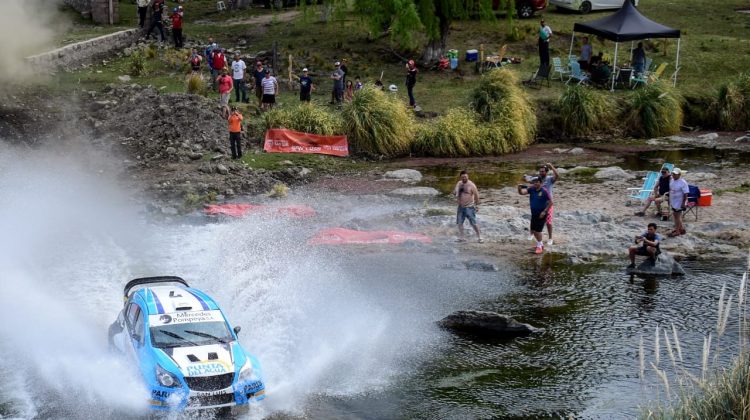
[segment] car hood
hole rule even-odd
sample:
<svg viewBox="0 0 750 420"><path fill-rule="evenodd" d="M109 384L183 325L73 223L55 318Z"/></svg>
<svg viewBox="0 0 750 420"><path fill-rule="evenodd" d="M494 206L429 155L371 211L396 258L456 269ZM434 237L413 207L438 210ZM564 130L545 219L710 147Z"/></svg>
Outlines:
<svg viewBox="0 0 750 420"><path fill-rule="evenodd" d="M209 345L190 347L180 347L172 349L171 354L168 354L178 367L183 375L187 377L193 377L210 376L222 374L231 373L235 371L232 347L228 344L213 344Z"/></svg>

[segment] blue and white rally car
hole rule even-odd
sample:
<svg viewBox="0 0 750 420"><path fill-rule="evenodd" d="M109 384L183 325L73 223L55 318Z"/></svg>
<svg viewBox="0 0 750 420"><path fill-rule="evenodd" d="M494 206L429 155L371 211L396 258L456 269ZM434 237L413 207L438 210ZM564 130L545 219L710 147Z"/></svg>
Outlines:
<svg viewBox="0 0 750 420"><path fill-rule="evenodd" d="M133 279L124 288L124 308L109 329L109 343L111 348L124 354L136 364L151 394L149 402L152 409L163 410L219 409L227 413L235 406L246 406L250 401L264 399L265 389L258 361L254 356L244 350L238 341L239 325L232 329L216 302L206 294L191 287L181 277L163 276Z"/></svg>

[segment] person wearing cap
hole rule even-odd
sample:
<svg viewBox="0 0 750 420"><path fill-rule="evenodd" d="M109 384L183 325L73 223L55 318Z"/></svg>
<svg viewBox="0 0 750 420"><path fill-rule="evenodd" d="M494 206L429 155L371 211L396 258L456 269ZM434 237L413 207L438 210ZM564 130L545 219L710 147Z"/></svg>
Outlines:
<svg viewBox="0 0 750 420"><path fill-rule="evenodd" d="M278 93L278 83L276 78L272 76L270 70L266 68L265 72L265 76L262 81L262 88L263 92L262 101L262 109L267 110L273 108L275 104L275 98Z"/></svg>
<svg viewBox="0 0 750 420"><path fill-rule="evenodd" d="M539 167L538 176L542 180L542 185L547 191L551 200L554 192L554 186L559 177L559 173L552 164L549 162ZM553 245L552 224L553 220L554 206L551 204L546 214L546 218L545 223L547 228L548 238L547 245Z"/></svg>
<svg viewBox="0 0 750 420"><path fill-rule="evenodd" d="M226 70L226 59L222 48L220 48L214 44L214 48L212 49L211 60L211 72L213 80L217 80L217 75L222 74L222 71ZM213 89L217 88L214 82Z"/></svg>
<svg viewBox="0 0 750 420"><path fill-rule="evenodd" d="M553 203L552 198L547 189L543 187L541 178L536 176L531 179L532 186L518 185L517 189L519 194L529 196L531 213L531 230L536 242L535 253L540 254L544 252L544 245L542 241L542 234L545 224L548 212Z"/></svg>
<svg viewBox="0 0 750 420"><path fill-rule="evenodd" d="M305 102L310 102L311 98L311 92L314 86L312 78L309 75L308 68L303 68L302 74L299 78L300 86L300 101Z"/></svg>
<svg viewBox="0 0 750 420"><path fill-rule="evenodd" d="M549 54L549 40L552 35L552 31L550 27L546 24L543 18L540 22L538 42L540 61L540 65L543 67L548 66L550 61Z"/></svg>
<svg viewBox="0 0 750 420"><path fill-rule="evenodd" d="M179 49L183 47L182 27L183 19L183 12L179 8L175 7L170 17L172 24L172 34L176 49Z"/></svg>
<svg viewBox="0 0 750 420"><path fill-rule="evenodd" d="M262 108L262 101L263 93L262 82L266 75L265 70L261 61L257 60L252 74L255 82L254 88L258 102L258 106Z"/></svg>
<svg viewBox="0 0 750 420"><path fill-rule="evenodd" d="M242 157L241 140L241 136L243 116L236 107L232 106L232 111L228 119L230 148L233 159L238 159Z"/></svg>
<svg viewBox="0 0 750 420"><path fill-rule="evenodd" d="M144 27L149 3L149 0L137 0L137 11L139 19L139 27L142 28Z"/></svg>
<svg viewBox="0 0 750 420"><path fill-rule="evenodd" d="M473 182L469 180L468 172L463 169L460 173L460 178L453 191L453 195L457 197L458 202L457 215L456 221L458 226L459 233L458 242L465 242L464 226L464 221L468 219L477 236L477 241L480 243L484 242L481 236L479 228L476 219L476 213L479 208L479 197L477 187Z"/></svg>
<svg viewBox="0 0 750 420"><path fill-rule="evenodd" d="M682 172L680 168L675 167L672 171L672 178L669 189L669 202L672 212L674 220L674 230L667 235L670 237L678 236L686 233L683 223L682 217L686 207L688 197L689 189L688 183L681 177Z"/></svg>
<svg viewBox="0 0 750 420"><path fill-rule="evenodd" d="M162 21L163 17L163 13L165 6L163 0L155 0L152 6L152 20L149 28L146 33L146 38L150 38L152 33L154 29L158 29L160 36L160 40L162 43L165 39L164 31L164 27Z"/></svg>
<svg viewBox="0 0 750 420"><path fill-rule="evenodd" d="M407 74L406 75L406 84L410 107L414 108L416 105L415 99L413 93L413 89L416 83L417 70L415 60L408 60L406 67Z"/></svg>
<svg viewBox="0 0 750 420"><path fill-rule="evenodd" d="M330 77L333 81L333 99L331 104L340 104L343 99L344 84L343 80L344 76L344 73L341 69L341 63L337 61L334 63L335 69Z"/></svg>
<svg viewBox="0 0 750 420"><path fill-rule="evenodd" d="M668 220L668 212L662 211L662 203L668 199L668 195L672 178L667 168L662 167L660 177L651 194L647 199L643 208L634 214L637 216L645 216L647 210L652 202L656 204L657 210L657 215L660 216L662 221Z"/></svg>
<svg viewBox="0 0 750 420"><path fill-rule="evenodd" d="M248 103L247 91L245 84L245 76L246 64L241 58L238 52L234 54L234 58L231 64L232 72L233 85L235 92L235 101L238 102L242 101L244 103Z"/></svg>

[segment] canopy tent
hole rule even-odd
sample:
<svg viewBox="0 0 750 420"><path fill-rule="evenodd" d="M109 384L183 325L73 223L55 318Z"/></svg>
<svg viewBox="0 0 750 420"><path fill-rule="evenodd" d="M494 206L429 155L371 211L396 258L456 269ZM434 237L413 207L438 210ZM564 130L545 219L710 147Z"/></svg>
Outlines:
<svg viewBox="0 0 750 420"><path fill-rule="evenodd" d="M680 30L668 27L648 19L637 10L630 0L625 0L622 7L615 13L609 16L588 22L574 24L573 33L571 38L570 55L572 51L575 32L579 32L598 36L615 42L614 68L617 64L617 55L619 43L625 41L641 40L651 38L677 38L678 42L675 63L675 69L679 68ZM615 72L612 72L612 88L614 90ZM673 81L676 85L676 73Z"/></svg>

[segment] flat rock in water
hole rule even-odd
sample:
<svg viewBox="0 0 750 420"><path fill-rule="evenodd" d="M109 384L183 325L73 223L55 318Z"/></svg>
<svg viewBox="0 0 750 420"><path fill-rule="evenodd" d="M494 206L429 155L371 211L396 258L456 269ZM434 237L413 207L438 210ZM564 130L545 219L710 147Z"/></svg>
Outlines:
<svg viewBox="0 0 750 420"><path fill-rule="evenodd" d="M401 169L399 170L389 171L384 174L384 178L389 179L394 179L403 181L408 182L418 182L422 180L422 175L419 171L411 169Z"/></svg>
<svg viewBox="0 0 750 420"><path fill-rule="evenodd" d="M454 331L496 336L503 337L525 336L542 330L527 324L518 322L510 316L488 311L465 310L455 312L439 321L438 324L443 327Z"/></svg>
<svg viewBox="0 0 750 420"><path fill-rule="evenodd" d="M628 268L626 273L647 276L659 276L684 275L685 272L681 265L670 255L662 251L653 264L648 258L634 268Z"/></svg>
<svg viewBox="0 0 750 420"><path fill-rule="evenodd" d="M621 168L616 166L606 167L601 169L593 175L595 178L600 179L617 181L628 180L635 178L634 175L627 172Z"/></svg>
<svg viewBox="0 0 750 420"><path fill-rule="evenodd" d="M464 262L466 269L476 271L496 272L499 271L497 265L485 261L477 260L472 260Z"/></svg>
<svg viewBox="0 0 750 420"><path fill-rule="evenodd" d="M430 187L412 187L408 188L401 188L390 191L388 194L392 195L403 196L437 196L440 194L438 190Z"/></svg>

